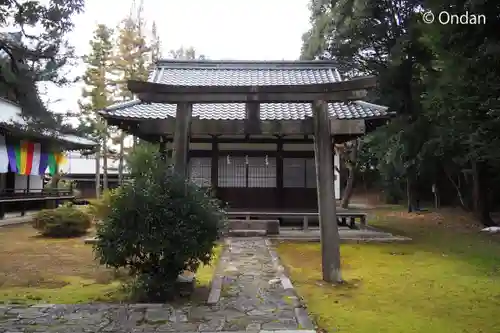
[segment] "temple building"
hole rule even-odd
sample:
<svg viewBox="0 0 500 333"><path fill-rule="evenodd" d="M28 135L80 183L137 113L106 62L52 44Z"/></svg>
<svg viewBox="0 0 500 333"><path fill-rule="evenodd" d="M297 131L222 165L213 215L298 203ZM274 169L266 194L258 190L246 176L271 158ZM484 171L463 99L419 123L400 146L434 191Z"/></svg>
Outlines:
<svg viewBox="0 0 500 333"><path fill-rule="evenodd" d="M253 209L282 210L290 209L317 210L316 168L312 127L312 108L309 102L259 103L255 110L249 110L249 103L238 102L216 102L193 104L189 130L189 177L201 186L211 186L219 198L225 201L234 209ZM172 87L187 87L193 91L200 87L218 87L279 86L301 86L336 83L344 81L332 62L317 61L194 61L163 60L158 62L149 79L149 83L168 85ZM100 112L110 125L114 125L144 140L161 144L167 152L171 150L175 132L177 106L168 102L147 103L138 99L132 101L111 106ZM386 123L390 115L386 107L356 100L328 103L328 110L334 142L339 143L357 138ZM340 200L339 158L335 155L332 143L332 151L335 168L335 197ZM252 116L260 123L258 130L249 129L246 122ZM183 99L180 93L177 99Z"/></svg>
<svg viewBox="0 0 500 333"><path fill-rule="evenodd" d="M0 219L6 212L15 211L20 211L24 214L25 210L34 210L46 207L46 203L58 200L71 200L74 196L70 190L61 188L49 189L44 188L44 180L46 176L50 176L60 172L63 165L66 161L65 152L73 150L86 150L93 149L97 144L90 140L78 136L47 131L43 133L24 129L27 124L21 115L21 108L15 103L6 99L0 98Z"/></svg>

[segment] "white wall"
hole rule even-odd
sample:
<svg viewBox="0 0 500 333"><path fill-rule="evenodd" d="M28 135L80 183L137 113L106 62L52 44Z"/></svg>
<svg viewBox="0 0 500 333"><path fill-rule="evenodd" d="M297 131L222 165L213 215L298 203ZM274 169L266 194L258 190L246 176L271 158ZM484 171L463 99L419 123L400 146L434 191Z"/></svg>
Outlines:
<svg viewBox="0 0 500 333"><path fill-rule="evenodd" d="M27 188L27 179L28 179L26 175L23 175L15 174L15 190L23 190Z"/></svg>
<svg viewBox="0 0 500 333"><path fill-rule="evenodd" d="M86 156L82 156L79 152L71 152L67 154L68 162L62 165L60 168L63 173L72 174L95 174L96 168L95 170L96 164L95 155ZM108 174L118 174L118 160L108 158ZM101 157L100 165L100 169L101 175L103 172L103 160Z"/></svg>
<svg viewBox="0 0 500 333"><path fill-rule="evenodd" d="M40 192L41 189L43 189L43 176L37 175L30 175L29 180L30 193L31 192Z"/></svg>
<svg viewBox="0 0 500 333"><path fill-rule="evenodd" d="M40 191L43 187L43 176L35 175L30 175L29 178L29 185L30 191L28 192L40 192ZM27 189L28 181L28 176L26 175L22 175L16 174L15 177L15 189L18 190L23 190Z"/></svg>

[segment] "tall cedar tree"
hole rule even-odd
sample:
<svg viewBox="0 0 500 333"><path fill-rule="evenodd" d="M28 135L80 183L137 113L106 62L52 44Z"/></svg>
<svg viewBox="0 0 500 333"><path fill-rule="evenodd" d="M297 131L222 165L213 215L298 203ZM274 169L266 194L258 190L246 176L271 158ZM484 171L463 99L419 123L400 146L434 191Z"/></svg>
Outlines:
<svg viewBox="0 0 500 333"><path fill-rule="evenodd" d="M90 41L91 51L88 55L84 56L84 61L87 66L83 79L86 86L83 90L82 94L83 100L79 102L83 116L81 122L81 128L87 128L101 144L103 160L103 188L108 189L107 164L107 159L108 151L107 142L109 138L108 128L105 121L96 114L96 112L105 108L115 102L111 82L113 59L113 43L112 41L113 31L104 24L99 24L95 30L93 39Z"/></svg>
<svg viewBox="0 0 500 333"><path fill-rule="evenodd" d="M1 2L0 11L0 25L20 31L14 34L4 33L0 34L0 51L7 55L0 60L0 94L20 104L23 115L28 119L28 129L53 129L65 131L70 130L61 125L62 117L50 113L40 98L36 84L40 82L52 82L59 85L71 83L61 70L66 65L70 64L74 57L74 51L66 38L67 33L73 29L74 25L72 20L75 15L82 12L84 8L84 0L68 0L62 2L58 0L38 1L15 1L7 0Z"/></svg>
<svg viewBox="0 0 500 333"><path fill-rule="evenodd" d="M138 5L133 0L129 15L123 20L118 28L117 48L114 60L114 69L118 78L117 82L118 93L122 101L132 100L133 94L127 89L127 80L147 80L151 61L160 56L160 50L161 44L157 33L155 23L153 26L153 40L149 44L146 34L146 23L143 17L143 1L141 0ZM124 145L125 133L119 130L115 142L119 143L119 162L118 171L120 184L123 180L124 162ZM134 145L136 143L134 138Z"/></svg>

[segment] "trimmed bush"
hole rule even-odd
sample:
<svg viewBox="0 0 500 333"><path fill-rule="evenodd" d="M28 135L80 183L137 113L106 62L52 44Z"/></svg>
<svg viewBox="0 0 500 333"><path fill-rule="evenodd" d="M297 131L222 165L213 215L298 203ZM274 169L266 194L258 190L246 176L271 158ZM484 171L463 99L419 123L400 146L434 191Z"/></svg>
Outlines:
<svg viewBox="0 0 500 333"><path fill-rule="evenodd" d="M86 233L91 226L92 219L89 215L77 208L70 206L64 206L54 209L42 210L35 215L32 223L33 227L39 231L43 236L52 237L71 237L80 236Z"/></svg>
<svg viewBox="0 0 500 333"><path fill-rule="evenodd" d="M101 198L91 201L87 208L87 212L92 215L95 220L98 221L106 219L109 214L111 210L111 202L112 198L119 190L119 188L109 190L105 190L102 194Z"/></svg>
<svg viewBox="0 0 500 333"><path fill-rule="evenodd" d="M101 263L114 268L127 268L134 278L133 288L135 299L139 301L163 301L175 295L175 283L179 274L185 270L195 272L201 263L208 264L225 220L225 213L217 200L195 185L171 173L165 161L154 154L154 163L150 159L151 168L141 170L142 174L136 174L134 181L123 185L118 193L111 197L111 211L97 231L97 242L94 247L97 257Z"/></svg>

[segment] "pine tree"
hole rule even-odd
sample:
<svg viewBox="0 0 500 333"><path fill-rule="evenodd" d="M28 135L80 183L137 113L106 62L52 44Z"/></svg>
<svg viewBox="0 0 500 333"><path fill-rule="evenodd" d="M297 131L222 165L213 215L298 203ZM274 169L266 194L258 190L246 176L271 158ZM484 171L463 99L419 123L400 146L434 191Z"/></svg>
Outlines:
<svg viewBox="0 0 500 333"><path fill-rule="evenodd" d="M82 94L83 100L79 101L82 113L80 128L87 128L101 144L103 160L103 187L106 191L108 187L107 170L107 161L108 151L107 142L109 138L109 133L107 127L106 122L97 116L97 111L104 109L115 102L111 81L113 60L113 31L104 24L99 24L95 30L93 39L90 41L91 51L88 55L84 56L84 61L87 66L83 79L86 86L83 90Z"/></svg>
<svg viewBox="0 0 500 333"><path fill-rule="evenodd" d="M28 119L28 130L42 130L46 129L67 130L61 123L62 119L49 111L40 98L37 83L42 82L52 82L59 85L71 82L60 70L74 58L74 49L70 45L66 36L74 27L73 20L74 15L82 12L84 7L84 0L70 0L64 1L49 0L45 1L2 1L0 8L0 21L3 27L8 27L17 33L0 33L0 51L3 55L0 59L0 95L20 104L23 115ZM40 29L27 29L31 27L43 27Z"/></svg>

